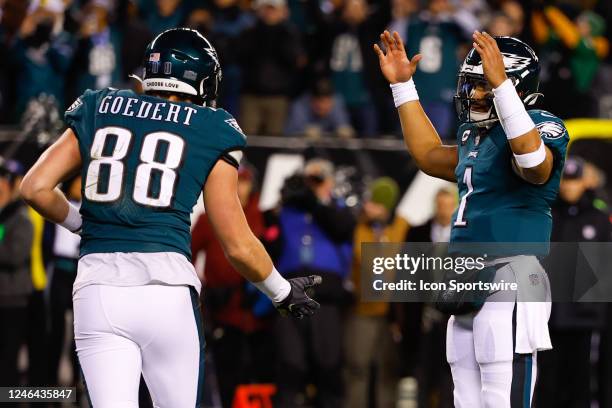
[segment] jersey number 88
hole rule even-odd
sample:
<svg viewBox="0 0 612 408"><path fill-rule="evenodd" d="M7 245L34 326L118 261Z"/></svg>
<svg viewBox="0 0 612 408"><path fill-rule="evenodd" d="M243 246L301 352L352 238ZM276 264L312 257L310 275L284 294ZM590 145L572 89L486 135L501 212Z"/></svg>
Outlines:
<svg viewBox="0 0 612 408"><path fill-rule="evenodd" d="M139 204L156 207L167 207L171 205L177 176L176 169L180 166L184 149L184 140L175 134L164 132L153 132L144 136L139 156L140 162L136 169L132 199ZM95 202L111 202L117 200L122 194L125 175L125 166L124 161L130 150L133 134L128 129L110 126L96 130L90 153L91 161L87 170L84 195L88 199ZM167 144L167 152L163 160L155 158L162 143ZM108 182L106 188L100 189L100 178L102 173L108 174ZM159 180L159 194L153 194L153 188L154 178Z"/></svg>

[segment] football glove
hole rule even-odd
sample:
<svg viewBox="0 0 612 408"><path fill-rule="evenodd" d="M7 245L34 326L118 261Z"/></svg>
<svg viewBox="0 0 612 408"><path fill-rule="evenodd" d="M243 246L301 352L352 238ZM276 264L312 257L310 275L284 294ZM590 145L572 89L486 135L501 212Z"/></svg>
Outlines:
<svg viewBox="0 0 612 408"><path fill-rule="evenodd" d="M312 276L295 278L287 280L291 286L291 290L288 296L281 302L275 304L275 306L281 315L286 316L290 315L298 319L302 319L305 316L312 316L320 306L319 303L312 299L309 295L312 295L312 288L316 285L322 284L322 277L315 275L310 275Z"/></svg>

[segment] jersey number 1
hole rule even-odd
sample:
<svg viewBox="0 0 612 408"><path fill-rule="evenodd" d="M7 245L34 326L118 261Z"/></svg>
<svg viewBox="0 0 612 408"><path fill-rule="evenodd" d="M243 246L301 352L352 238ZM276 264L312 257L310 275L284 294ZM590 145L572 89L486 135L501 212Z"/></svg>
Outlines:
<svg viewBox="0 0 612 408"><path fill-rule="evenodd" d="M139 204L156 207L167 207L171 205L177 176L176 171L181 162L184 149L184 140L178 136L167 132L155 132L145 135L139 154L140 163L136 169L132 199ZM125 175L125 166L124 161L130 150L133 134L128 129L110 126L96 130L90 153L91 161L87 170L85 188L85 197L91 201L100 202L111 202L119 199L122 193ZM163 144L167 145L166 153L163 159L156 158L158 151ZM108 183L104 189L100 184L100 175L105 172L108 176ZM158 194L153 194L154 178L159 184Z"/></svg>
<svg viewBox="0 0 612 408"><path fill-rule="evenodd" d="M454 226L463 227L467 225L467 221L465 218L465 212L467 204L467 200L473 191L472 178L472 167L466 167L464 171L463 181L467 187L467 191L461 198L459 207L457 213L456 222L455 220Z"/></svg>

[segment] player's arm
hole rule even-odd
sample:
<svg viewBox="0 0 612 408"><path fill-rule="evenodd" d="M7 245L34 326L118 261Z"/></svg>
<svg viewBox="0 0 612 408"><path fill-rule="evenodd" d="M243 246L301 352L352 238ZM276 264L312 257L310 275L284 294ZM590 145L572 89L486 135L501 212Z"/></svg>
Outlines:
<svg viewBox="0 0 612 408"><path fill-rule="evenodd" d="M495 108L513 153L513 166L518 175L528 182L535 184L543 184L547 182L552 172L553 164L553 155L550 149L543 142L539 132L517 93L513 84L506 74L502 55L495 40L487 33L475 32L473 36L475 49L480 55L483 62L483 69L486 78L493 89Z"/></svg>
<svg viewBox="0 0 612 408"><path fill-rule="evenodd" d="M77 137L71 129L67 129L60 138L43 153L38 160L25 176L20 187L21 196L27 203L45 218L61 225L73 232L79 231L82 221L78 208L69 203L65 196L57 187L61 183L78 172L81 165L81 159Z"/></svg>
<svg viewBox="0 0 612 408"><path fill-rule="evenodd" d="M374 49L378 56L381 70L386 79L390 82L393 93L395 104L398 109L404 140L408 150L422 171L432 176L452 181L456 181L454 172L458 161L457 146L443 145L440 138L423 109L419 101L415 86L412 80L420 55L415 55L410 61L407 57L403 43L398 33L394 31L393 36L386 30L380 37L385 49L385 52L375 43Z"/></svg>
<svg viewBox="0 0 612 408"><path fill-rule="evenodd" d="M307 289L321 282L321 278L317 276L298 278L287 280L280 275L262 244L252 232L248 224L237 194L238 182L238 175L235 167L223 160L219 160L212 169L204 188L204 203L206 212L217 237L230 263L243 277L251 282L272 300L281 313L289 313L298 318L312 315L320 305L306 294Z"/></svg>

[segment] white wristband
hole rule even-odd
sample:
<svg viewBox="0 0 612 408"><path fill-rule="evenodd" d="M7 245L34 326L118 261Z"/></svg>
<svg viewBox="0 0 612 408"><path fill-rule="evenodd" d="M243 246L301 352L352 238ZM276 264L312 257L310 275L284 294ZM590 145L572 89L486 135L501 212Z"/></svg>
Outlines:
<svg viewBox="0 0 612 408"><path fill-rule="evenodd" d="M539 148L535 151L529 153L517 155L518 154L514 154L515 160L518 166L526 169L535 167L539 165L546 160L546 153L545 144L541 141Z"/></svg>
<svg viewBox="0 0 612 408"><path fill-rule="evenodd" d="M498 87L493 89L494 99L493 101L501 124L505 132L507 139L510 140L523 135L535 128L535 124L526 110L522 101L517 93L515 88L511 80L507 79Z"/></svg>
<svg viewBox="0 0 612 408"><path fill-rule="evenodd" d="M268 296L273 303L278 303L284 300L289 294L291 290L291 286L289 282L284 278L280 274L275 267L267 278L262 281L258 282L252 282L254 286L258 288L262 292Z"/></svg>
<svg viewBox="0 0 612 408"><path fill-rule="evenodd" d="M392 91L394 102L396 108L408 102L413 101L419 100L419 97L413 79L408 80L410 81L389 85Z"/></svg>
<svg viewBox="0 0 612 408"><path fill-rule="evenodd" d="M72 232L77 232L81 228L82 222L82 218L80 214L79 209L75 206L69 202L69 208L68 213L64 221L58 224Z"/></svg>

